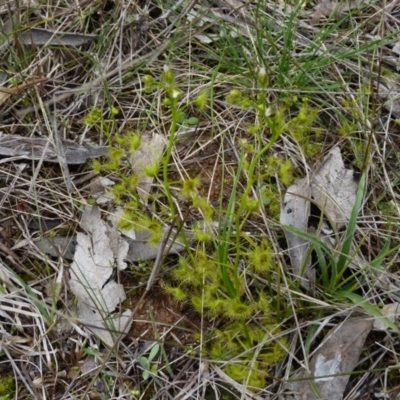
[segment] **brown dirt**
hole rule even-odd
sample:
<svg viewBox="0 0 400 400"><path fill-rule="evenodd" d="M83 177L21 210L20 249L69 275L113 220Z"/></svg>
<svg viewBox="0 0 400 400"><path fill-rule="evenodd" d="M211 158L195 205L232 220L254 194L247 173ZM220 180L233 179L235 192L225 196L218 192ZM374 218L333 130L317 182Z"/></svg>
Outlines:
<svg viewBox="0 0 400 400"><path fill-rule="evenodd" d="M155 287L146 296L136 311L132 327L128 336L132 336L137 340L157 340L162 338L164 343L169 341L172 345L183 346L194 344L197 339L197 334L201 333L202 325L201 317L195 312L188 310L188 307L181 303L176 302L171 296L167 294L159 287ZM130 299L134 310L141 295L135 295ZM207 321L203 320L203 329L207 325Z"/></svg>
<svg viewBox="0 0 400 400"><path fill-rule="evenodd" d="M220 139L213 139L211 133L207 133L202 135L196 142L196 146L202 149L192 158L187 159L182 163L185 169L184 175L189 179L200 178L200 185L197 190L199 195L203 198L207 199L210 205L214 210L225 209L227 208L232 192L237 166L237 161L234 153L231 149L226 149L227 144L222 144ZM183 182L179 171L173 171L168 175L171 182ZM195 209L191 209L186 220L191 221L202 219ZM190 207L190 202L186 202L181 199L179 202L184 214L188 206ZM190 150L195 151L196 147Z"/></svg>

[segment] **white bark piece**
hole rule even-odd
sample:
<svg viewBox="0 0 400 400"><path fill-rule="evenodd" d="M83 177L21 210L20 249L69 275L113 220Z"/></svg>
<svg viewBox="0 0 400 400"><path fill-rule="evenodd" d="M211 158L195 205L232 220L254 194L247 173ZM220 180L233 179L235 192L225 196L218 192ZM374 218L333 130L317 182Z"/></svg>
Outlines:
<svg viewBox="0 0 400 400"><path fill-rule="evenodd" d="M399 95L400 87L397 83L395 79L387 78L382 77L381 79L377 79L373 80L373 84L377 94L386 109L397 118L400 118L400 112Z"/></svg>
<svg viewBox="0 0 400 400"><path fill-rule="evenodd" d="M321 231L317 236L323 241L335 252L336 241L332 231L327 221L332 224L338 230L347 225L354 207L358 185L355 179L353 170L345 168L341 155L339 147L335 147L329 153L323 163L312 176L311 182L306 178L298 179L287 191L284 198L284 202L280 217L280 223L284 226L292 226L303 232L315 233L315 229L308 226L310 214L310 198L316 203L326 218L322 222ZM295 275L302 278L302 286L308 290L315 280L315 272L310 266L311 262L309 258L309 242L299 236L284 229L293 271Z"/></svg>
<svg viewBox="0 0 400 400"><path fill-rule="evenodd" d="M124 213L123 209L117 206L109 216L108 219L113 227L120 232L126 237L125 240L129 248L124 259L131 262L135 262L155 259L159 252L159 248L162 244L162 242L158 243L159 244L150 243L151 234L145 230L139 231L141 230L136 231L133 229L123 229L118 226L118 224ZM169 254L177 254L185 248L184 244L180 242L178 238L172 245L169 251ZM169 231L170 227L164 225L163 230L164 234ZM173 229L171 233L170 238L174 237L176 233L176 229ZM171 240L168 240L166 247L168 249L171 245Z"/></svg>
<svg viewBox="0 0 400 400"><path fill-rule="evenodd" d="M115 200L115 196L109 188L115 185L115 182L106 177L100 177L93 180L90 185L91 196L96 199L96 204L101 205L109 204Z"/></svg>
<svg viewBox="0 0 400 400"><path fill-rule="evenodd" d="M317 171L313 177L311 195L316 202L323 213L329 218L331 222L335 223L337 229L341 229L342 227L346 226L350 218L355 202L358 185L354 178L354 174L353 170L345 168L341 155L339 147L335 147L329 153L321 167Z"/></svg>
<svg viewBox="0 0 400 400"><path fill-rule="evenodd" d="M310 184L307 178L303 178L296 181L293 185L288 188L284 198L284 205L280 215L280 224L285 225L292 226L304 232L307 232L309 215L310 215L310 204L309 200L311 193L311 189ZM297 235L285 230L285 234L288 245L292 268L294 273L297 277L301 277L303 271L305 271L304 276L313 280L313 275L310 270L310 265L311 261L307 258L309 247L309 242ZM309 288L309 282L303 279L302 284L305 288Z"/></svg>
<svg viewBox="0 0 400 400"><path fill-rule="evenodd" d="M128 253L127 258L130 262L135 262L142 261L151 260L156 258L160 250L159 248L162 244L162 241L156 245L149 243L150 234L145 231L137 231L137 240L129 240L129 249ZM179 240L179 236L172 244L172 239L175 235L176 231L174 227L169 239L166 244L164 250L169 249L168 254L177 254L185 249L185 245ZM166 226L162 228L164 235L170 228Z"/></svg>
<svg viewBox="0 0 400 400"><path fill-rule="evenodd" d="M127 264L125 261L127 258L127 254L129 249L129 245L128 241L121 236L118 231L112 228L108 227L107 228L106 234L109 240L109 245L113 253L117 268L120 270L124 270L127 268Z"/></svg>
<svg viewBox="0 0 400 400"><path fill-rule="evenodd" d="M26 246L32 246L32 243L41 251L53 257L63 257L71 261L75 252L76 244L76 235L66 236L55 235L57 236L47 237L42 236L36 239L32 240L22 239L15 243L15 245L10 249L14 251L18 250Z"/></svg>
<svg viewBox="0 0 400 400"><path fill-rule="evenodd" d="M123 208L118 206L114 208L107 218L110 222L112 226L113 227L119 231L128 238L133 240L137 240L137 235L135 230L131 228L132 229L127 229L119 227L119 223L124 215L124 210Z"/></svg>
<svg viewBox="0 0 400 400"><path fill-rule="evenodd" d="M1 159L0 163L18 160L40 160L51 163L59 163L59 152L53 142L48 138L41 138L25 137L17 135L0 134L0 155L9 157L10 158ZM96 158L104 156L108 154L109 150L107 146L99 147L93 147L80 145L70 140L61 140L65 161L69 165L74 165L83 164L89 158ZM2 102L2 93L3 88L0 88L0 106Z"/></svg>
<svg viewBox="0 0 400 400"><path fill-rule="evenodd" d="M291 393L293 399L298 400L306 399L311 400L323 399L338 400L343 398L343 394L351 374L357 364L367 336L372 328L372 320L361 318L350 319L332 328L323 341L316 350L309 364L309 372L302 370L295 373L291 378L294 381L284 384L283 388ZM316 396L313 390L312 385L314 385L318 391L320 396ZM308 378L311 380L311 385Z"/></svg>
<svg viewBox="0 0 400 400"><path fill-rule="evenodd" d="M337 244L335 236L333 231L326 222L327 221L323 221L321 225L321 229L317 230L313 227L309 227L308 229L308 233L316 237L321 241L325 243L332 251L332 253L335 249Z"/></svg>
<svg viewBox="0 0 400 400"><path fill-rule="evenodd" d="M400 310L400 304L396 302L397 303L392 303L384 305L380 311L382 315L388 319L390 321L397 325L399 325ZM376 330L386 331L390 328L385 322L385 321L380 318L376 318L373 325Z"/></svg>
<svg viewBox="0 0 400 400"><path fill-rule="evenodd" d="M155 259L162 243L154 244L149 242L151 235L145 231L139 231L137 232L133 229L126 230L118 227L118 222L123 214L123 209L116 207L108 217L111 227L106 227L105 234L109 242L109 246L112 252L117 266L119 270L124 270L127 266L126 261L131 262L135 262ZM43 252L53 257L63 257L69 260L73 260L77 244L77 237L74 235L70 236L41 237L34 241L36 247ZM168 254L177 254L183 250L185 246L179 236L171 246L171 239L169 239L165 248L169 250ZM30 241L23 239L16 243L12 249L15 250L31 245ZM192 231L186 231L186 236L191 243L194 239ZM171 233L170 238L174 237L176 233L175 227ZM166 225L162 231L167 232L170 228Z"/></svg>
<svg viewBox="0 0 400 400"><path fill-rule="evenodd" d="M129 245L117 232L108 227L101 217L100 210L95 206L87 206L82 214L81 226L87 233L78 233L76 239L77 243L71 270L70 288L78 300L79 314L82 322L105 343L110 346L114 343L114 340L130 318L131 311L127 310L121 315L112 315L118 305L126 299L123 286L111 279L115 264L121 269L126 267L125 261ZM118 332L113 336L112 331Z"/></svg>
<svg viewBox="0 0 400 400"><path fill-rule="evenodd" d="M396 42L393 47L392 50L392 51L398 55L400 55L400 42Z"/></svg>
<svg viewBox="0 0 400 400"><path fill-rule="evenodd" d="M160 162L165 146L165 140L163 136L159 134L150 135L148 134L141 135L141 143L138 149L132 153L130 158L132 166L133 172L140 177L140 181L138 185L138 194L146 205L151 189L152 183L154 178L146 175L145 168L151 167L155 164Z"/></svg>

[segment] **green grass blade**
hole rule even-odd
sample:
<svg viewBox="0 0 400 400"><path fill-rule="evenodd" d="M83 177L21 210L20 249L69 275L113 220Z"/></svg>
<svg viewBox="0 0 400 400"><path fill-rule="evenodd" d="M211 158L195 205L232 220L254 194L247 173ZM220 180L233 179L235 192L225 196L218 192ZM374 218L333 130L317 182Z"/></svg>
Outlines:
<svg viewBox="0 0 400 400"><path fill-rule="evenodd" d="M44 319L46 323L50 326L53 322L53 320L47 310L47 309L32 290L30 286L25 283L23 279L18 276L14 271L5 264L3 263L4 268L6 268L20 284L24 289L29 297L35 305Z"/></svg>
<svg viewBox="0 0 400 400"><path fill-rule="evenodd" d="M346 265L351 251L351 247L355 232L357 223L357 218L362 202L365 190L366 180L366 174L363 174L360 180L357 192L356 197L355 203L352 211L347 229L345 235L345 237L338 260L336 264L336 268L338 276L338 278L342 275L345 270Z"/></svg>
<svg viewBox="0 0 400 400"><path fill-rule="evenodd" d="M282 225L283 228L289 232L295 234L304 239L309 241L309 242L315 246L319 247L322 251L323 250L328 257L330 263L334 263L334 258L331 250L324 242L320 240L316 237L301 230L295 227L287 225Z"/></svg>
<svg viewBox="0 0 400 400"><path fill-rule="evenodd" d="M352 301L356 305L362 308L372 316L381 320L390 328L394 330L396 333L400 333L400 332L397 326L380 312L377 306L370 304L368 300L361 296L356 294L343 291L338 291L337 294L342 297Z"/></svg>

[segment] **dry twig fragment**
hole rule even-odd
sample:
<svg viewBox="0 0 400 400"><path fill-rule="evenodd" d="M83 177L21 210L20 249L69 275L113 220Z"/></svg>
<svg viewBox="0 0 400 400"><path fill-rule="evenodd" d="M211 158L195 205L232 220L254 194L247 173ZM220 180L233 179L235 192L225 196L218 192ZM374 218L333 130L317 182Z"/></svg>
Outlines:
<svg viewBox="0 0 400 400"><path fill-rule="evenodd" d="M0 105L4 104L5 101L11 96L19 92L29 86L47 81L49 79L47 78L38 78L26 82L17 86L12 88L0 87Z"/></svg>
<svg viewBox="0 0 400 400"><path fill-rule="evenodd" d="M4 34L9 36L12 41L15 36L19 42L25 45L46 45L69 46L76 47L90 42L97 39L99 35L91 35L72 32L63 32L34 27L20 27L14 20L10 20L3 24L2 30Z"/></svg>
<svg viewBox="0 0 400 400"><path fill-rule="evenodd" d="M9 156L13 160L17 159L40 160L47 162L59 163L59 155L56 148L48 138L37 138L25 137L17 135L0 135L0 156ZM67 164L83 164L89 158L95 158L107 155L109 150L107 146L99 147L92 147L80 145L70 140L61 140L64 150L65 160ZM0 164L12 160L6 159L2 159Z"/></svg>

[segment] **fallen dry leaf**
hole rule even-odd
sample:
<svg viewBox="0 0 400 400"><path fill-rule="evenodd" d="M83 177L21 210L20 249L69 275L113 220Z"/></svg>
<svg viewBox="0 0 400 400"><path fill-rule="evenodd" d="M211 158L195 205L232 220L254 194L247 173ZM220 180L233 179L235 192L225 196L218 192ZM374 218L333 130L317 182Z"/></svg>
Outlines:
<svg viewBox="0 0 400 400"><path fill-rule="evenodd" d="M114 211L108 219L111 222L113 229L107 231L107 236L119 269L126 269L126 262L136 262L156 259L161 243L155 244L149 242L150 234L144 231L126 230L121 230L118 226L119 219L123 211ZM64 236L42 237L34 241L36 247L44 253L57 258L60 256L73 261L77 243L77 238L74 234L73 236ZM177 254L185 249L185 245L177 239L172 245L172 239L175 235L175 228L171 234L171 238L167 241L165 250L169 249L168 254ZM13 246L12 250L17 250L26 246L31 246L30 242L25 239L19 241ZM187 232L187 237L191 240L193 235ZM113 250L119 248L120 245L124 250L123 251ZM162 231L167 232L169 228L165 227ZM123 237L117 234L116 231L122 233Z"/></svg>
<svg viewBox="0 0 400 400"><path fill-rule="evenodd" d="M400 86L397 82L396 76L392 78L388 77L379 77L379 79L373 79L373 84L377 95L383 103L383 105L391 114L397 118L400 118L400 105L399 100ZM367 81L367 79L364 80Z"/></svg>
<svg viewBox="0 0 400 400"><path fill-rule="evenodd" d="M316 202L321 210L329 219L329 221L335 224L337 229L340 229L348 224L355 201L358 184L354 178L354 170L345 168L339 148L335 146L328 154L320 168L316 172L312 180L312 188L311 193L312 197Z"/></svg>
<svg viewBox="0 0 400 400"><path fill-rule="evenodd" d="M371 330L373 323L371 319L358 318L356 319L350 319L341 323L330 330L323 341L315 351L309 364L309 371L302 370L295 373L291 378L293 381L285 383L283 389L289 391L292 396L286 395L287 399L291 398L297 400L315 400L319 399L342 400L344 391L349 380L350 376L357 364L367 336ZM318 392L318 396L313 389L313 385Z"/></svg>
<svg viewBox="0 0 400 400"><path fill-rule="evenodd" d="M71 260L73 259L76 247L76 236L62 236L58 235L53 237L43 237L36 241L35 244L42 252L56 258L61 257Z"/></svg>
<svg viewBox="0 0 400 400"><path fill-rule="evenodd" d="M154 178L147 175L145 169L159 163L162 156L165 144L165 140L163 136L159 134L150 135L148 134L141 135L141 143L138 149L130 156L133 172L141 178L137 187L139 195L146 205L150 192L152 183Z"/></svg>
<svg viewBox="0 0 400 400"><path fill-rule="evenodd" d="M383 306L380 312L382 316L386 318L390 321L397 325L399 325L400 310L400 304L398 303L391 303ZM376 318L373 325L374 329L383 331L387 331L390 327L388 325L382 318L376 317Z"/></svg>
<svg viewBox="0 0 400 400"><path fill-rule="evenodd" d="M400 42L396 42L393 47L392 50L392 51L398 55L400 55Z"/></svg>
<svg viewBox="0 0 400 400"><path fill-rule="evenodd" d="M115 182L106 177L96 177L90 184L90 192L92 197L96 200L96 204L101 205L109 204L115 200L115 196L109 188L115 185Z"/></svg>
<svg viewBox="0 0 400 400"><path fill-rule="evenodd" d="M129 245L121 238L117 238L118 234L112 231L101 218L100 210L95 206L87 206L82 215L81 226L87 233L78 232L74 259L71 265L71 278L69 282L71 289L78 301L79 316L82 322L105 343L110 346L114 343L115 338L124 328L129 329L129 322L131 315L131 311L127 310L121 314L117 315L112 314L115 310L126 298L123 286L110 279L116 263L120 269L126 267L125 260ZM111 334L112 332L116 332L116 336Z"/></svg>
<svg viewBox="0 0 400 400"><path fill-rule="evenodd" d="M280 224L294 227L304 232L307 232L310 209L310 204L309 200L311 195L311 189L309 181L306 177L298 180L292 185L288 189L285 195L283 207L280 216ZM309 270L311 262L308 256L309 242L297 235L286 230L284 230L289 250L289 254L294 274L298 278L302 277L313 280L313 273ZM309 282L302 279L302 286L309 288ZM302 273L303 269L304 275Z"/></svg>
<svg viewBox="0 0 400 400"><path fill-rule="evenodd" d="M156 244L148 242L152 235L150 233L144 230L127 229L123 229L118 226L118 224L124 213L122 207L118 207L109 215L108 219L113 227L124 235L126 241L129 245L129 249L127 253L126 260L132 262L151 260L156 258L162 243L160 242ZM166 248L170 250L168 254L177 254L185 248L185 245L177 240L172 244L172 239L175 235L177 229L173 229L170 236L170 240L167 241ZM165 235L168 231L170 227L166 226L162 228Z"/></svg>
<svg viewBox="0 0 400 400"><path fill-rule="evenodd" d="M355 203L357 189L358 185L354 178L354 172L344 166L339 147L335 147L328 154L323 163L312 176L311 180L306 178L298 179L293 185L289 187L285 195L280 217L281 225L294 227L303 232L313 233L308 225L310 214L310 198L316 203L326 218L323 222L321 232L318 232L319 237L333 250L335 243L332 230L326 220L336 228L340 229L347 225ZM292 267L295 275L302 280L302 286L309 289L309 282L313 283L315 279L315 271L310 268L309 245L308 241L284 228L285 235L288 245L288 249Z"/></svg>
<svg viewBox="0 0 400 400"><path fill-rule="evenodd" d="M130 239L135 240L137 239L137 234L135 229L131 228L120 228L119 223L124 216L125 211L123 207L117 206L112 211L107 218L109 222L110 220L111 226L112 226L119 231L126 237Z"/></svg>
<svg viewBox="0 0 400 400"><path fill-rule="evenodd" d="M323 17L329 17L332 15L337 19L343 18L348 12L361 6L366 4L365 0L349 0L345 1L333 0L323 0L315 7L315 11L312 17L311 24L318 24Z"/></svg>
<svg viewBox="0 0 400 400"><path fill-rule="evenodd" d="M150 234L144 231L140 231L136 233L137 237L136 240L129 240L129 250L127 256L127 260L133 262L143 261L148 260L155 259L159 252L159 247L163 244L159 243L156 245L149 243ZM169 249L168 254L177 254L185 249L185 245L177 240L172 243L172 239L176 232L174 228L169 239L166 244L164 251ZM164 227L163 229L164 235L169 229L169 227Z"/></svg>

